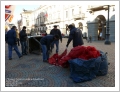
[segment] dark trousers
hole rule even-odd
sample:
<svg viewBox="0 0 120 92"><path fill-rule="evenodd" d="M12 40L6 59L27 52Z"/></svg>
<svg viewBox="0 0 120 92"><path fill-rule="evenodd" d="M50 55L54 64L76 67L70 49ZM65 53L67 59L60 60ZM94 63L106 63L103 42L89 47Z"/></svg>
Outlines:
<svg viewBox="0 0 120 92"><path fill-rule="evenodd" d="M17 40L17 45L20 46L20 41L18 37Z"/></svg>
<svg viewBox="0 0 120 92"><path fill-rule="evenodd" d="M46 60L50 59L49 58L49 54L47 48L47 46L45 45L41 45L42 50L43 54L43 61Z"/></svg>
<svg viewBox="0 0 120 92"><path fill-rule="evenodd" d="M56 46L56 53L58 53L59 49L59 41L53 41L51 44L51 49L55 48L54 47L54 43Z"/></svg>
<svg viewBox="0 0 120 92"><path fill-rule="evenodd" d="M21 45L22 54L27 54L27 41L20 41Z"/></svg>
<svg viewBox="0 0 120 92"><path fill-rule="evenodd" d="M92 39L89 38L88 40L88 44L89 42L92 43Z"/></svg>
<svg viewBox="0 0 120 92"><path fill-rule="evenodd" d="M17 53L18 57L22 56L20 53L19 49L18 49L17 45L9 45L8 43L8 52L9 50L8 55L9 53L8 58L12 58L12 50L14 47L15 52Z"/></svg>

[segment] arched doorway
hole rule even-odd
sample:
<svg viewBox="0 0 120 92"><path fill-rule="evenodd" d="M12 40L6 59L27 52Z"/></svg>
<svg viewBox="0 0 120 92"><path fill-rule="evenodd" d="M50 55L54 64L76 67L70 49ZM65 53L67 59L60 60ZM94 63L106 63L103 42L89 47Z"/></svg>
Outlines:
<svg viewBox="0 0 120 92"><path fill-rule="evenodd" d="M96 19L98 22L98 31L97 29L98 40L105 40L106 36L105 33L106 35L106 20L104 16L102 15L98 15L96 18Z"/></svg>
<svg viewBox="0 0 120 92"><path fill-rule="evenodd" d="M83 23L79 22L78 25L78 30L79 28L82 32L82 35L84 39L87 39L87 33L84 31L83 33Z"/></svg>

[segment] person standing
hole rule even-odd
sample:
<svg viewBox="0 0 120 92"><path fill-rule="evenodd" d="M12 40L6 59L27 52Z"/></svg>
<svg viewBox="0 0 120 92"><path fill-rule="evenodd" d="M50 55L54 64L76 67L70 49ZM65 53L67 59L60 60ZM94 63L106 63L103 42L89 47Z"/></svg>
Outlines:
<svg viewBox="0 0 120 92"><path fill-rule="evenodd" d="M102 40L102 32L100 32L100 40Z"/></svg>
<svg viewBox="0 0 120 92"><path fill-rule="evenodd" d="M88 38L88 44L89 42L92 43L92 37L90 35Z"/></svg>
<svg viewBox="0 0 120 92"><path fill-rule="evenodd" d="M20 35L20 40L22 52L22 55L27 55L27 39L26 26L23 26L23 28L20 32L19 37Z"/></svg>
<svg viewBox="0 0 120 92"><path fill-rule="evenodd" d="M67 27L70 29L70 32L68 40L66 46L67 49L69 45L72 40L73 40L73 47L75 47L79 45L83 45L84 43L82 38L82 34L81 30L77 28L71 24Z"/></svg>
<svg viewBox="0 0 120 92"><path fill-rule="evenodd" d="M6 43L7 32L8 32L8 28L5 28L5 41Z"/></svg>
<svg viewBox="0 0 120 92"><path fill-rule="evenodd" d="M48 62L50 51L50 46L53 41L58 41L59 40L59 36L57 35L48 35L44 36L43 38L41 38L40 42L43 54L43 62Z"/></svg>
<svg viewBox="0 0 120 92"><path fill-rule="evenodd" d="M17 43L16 38L17 40L16 35L16 26L14 26L11 28L12 29L8 31L6 35L6 40L8 44L8 49L9 55L8 56L9 60L12 60L12 49L13 47L19 58L20 58L23 56L21 55L17 46Z"/></svg>
<svg viewBox="0 0 120 92"><path fill-rule="evenodd" d="M58 35L60 40L61 40L61 44L62 42L62 35L60 30L58 28L57 30L57 25L54 25L54 28L50 31L50 35ZM52 44L51 42L51 53L53 48L54 48L54 44L56 44L56 53L58 53L59 49L59 40L56 41L55 40Z"/></svg>
<svg viewBox="0 0 120 92"><path fill-rule="evenodd" d="M19 33L18 29L16 29L16 33L17 41L17 45L20 46L19 40L20 41L19 37Z"/></svg>

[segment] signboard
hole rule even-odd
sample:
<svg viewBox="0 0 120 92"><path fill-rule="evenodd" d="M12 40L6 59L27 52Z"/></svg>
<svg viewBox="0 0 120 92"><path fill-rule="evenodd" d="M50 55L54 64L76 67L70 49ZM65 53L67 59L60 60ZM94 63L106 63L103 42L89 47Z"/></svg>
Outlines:
<svg viewBox="0 0 120 92"><path fill-rule="evenodd" d="M5 22L6 22L10 23L11 22L13 18L13 14L15 9L15 5L5 5Z"/></svg>

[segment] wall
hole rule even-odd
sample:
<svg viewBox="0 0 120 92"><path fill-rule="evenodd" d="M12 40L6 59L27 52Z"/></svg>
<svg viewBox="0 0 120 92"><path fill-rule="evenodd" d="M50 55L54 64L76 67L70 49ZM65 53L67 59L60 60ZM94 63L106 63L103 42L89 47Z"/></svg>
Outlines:
<svg viewBox="0 0 120 92"><path fill-rule="evenodd" d="M115 21L110 21L109 23L109 27L110 31L109 29L110 37L110 39L109 40L113 42L114 40L115 42ZM117 31L119 31L118 29Z"/></svg>
<svg viewBox="0 0 120 92"><path fill-rule="evenodd" d="M92 23L88 23L88 36L92 35L90 36L92 36L92 40L97 40L98 38L98 33L97 35L98 29L98 23L94 22L90 22Z"/></svg>

